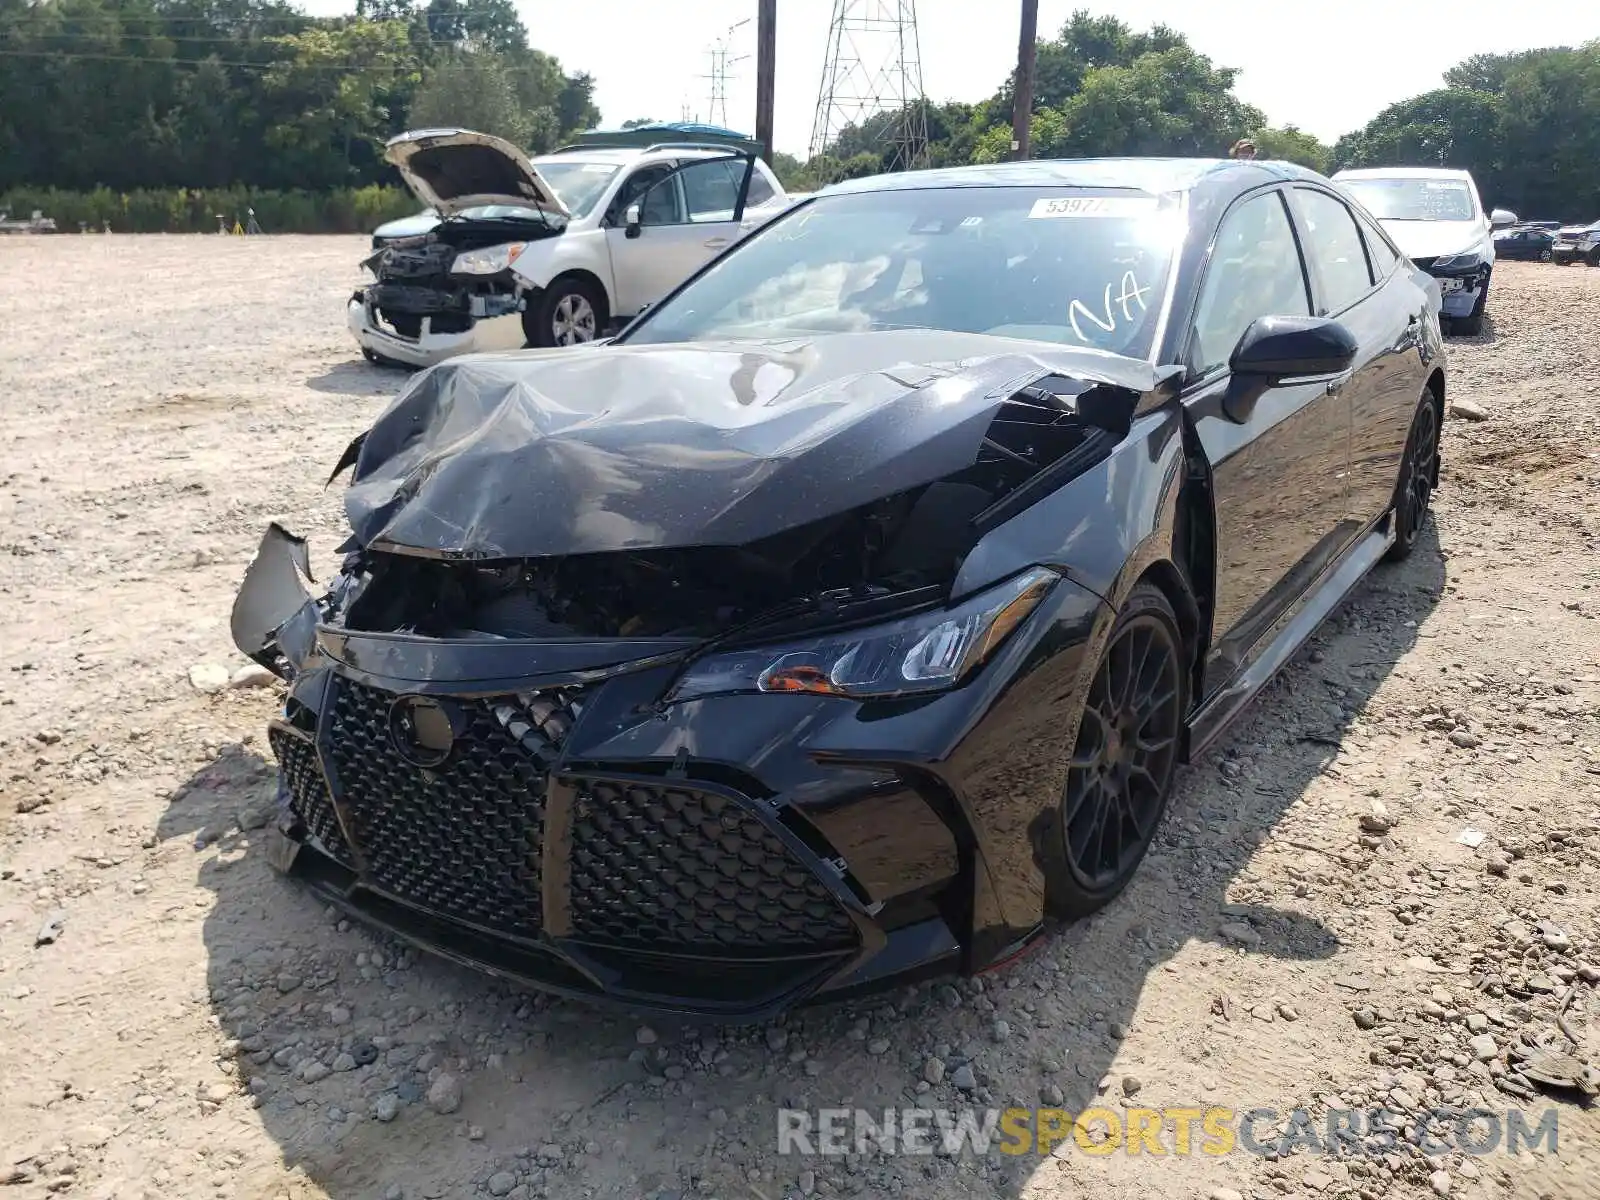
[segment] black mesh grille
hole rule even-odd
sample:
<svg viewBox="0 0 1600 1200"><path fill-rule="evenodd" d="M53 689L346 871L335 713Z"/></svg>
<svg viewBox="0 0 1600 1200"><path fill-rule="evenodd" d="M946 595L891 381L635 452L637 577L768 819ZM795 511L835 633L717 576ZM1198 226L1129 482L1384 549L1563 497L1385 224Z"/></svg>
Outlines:
<svg viewBox="0 0 1600 1200"><path fill-rule="evenodd" d="M309 741L281 728L270 728L269 743L280 765L283 781L288 791L292 811L334 858L349 866L353 861L334 811L314 747Z"/></svg>
<svg viewBox="0 0 1600 1200"><path fill-rule="evenodd" d="M393 694L341 680L337 687L326 742L338 791L372 883L393 895L445 915L513 936L533 937L540 929L543 822L548 770L574 718L575 693L566 691L458 702L456 738L449 758L435 770L415 767L399 756L388 737Z"/></svg>
<svg viewBox="0 0 1600 1200"><path fill-rule="evenodd" d="M605 943L646 947L730 948L754 951L850 949L856 942L855 928L846 913L817 877L793 856L778 837L737 802L713 794L672 786L588 781L581 785L573 820L571 896L573 935Z"/></svg>

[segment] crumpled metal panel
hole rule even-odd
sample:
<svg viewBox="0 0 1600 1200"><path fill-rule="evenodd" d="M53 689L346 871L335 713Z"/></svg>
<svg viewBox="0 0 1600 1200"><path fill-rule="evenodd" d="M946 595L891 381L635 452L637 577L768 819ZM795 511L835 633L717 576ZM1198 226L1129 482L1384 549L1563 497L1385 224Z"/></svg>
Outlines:
<svg viewBox="0 0 1600 1200"><path fill-rule="evenodd" d="M345 509L357 541L364 546L432 555L515 558L699 545L742 545L936 480L972 465L996 409L1020 387L1050 374L1147 393L1165 378L1148 363L1099 352L987 336L908 330L785 340L621 346L474 356L443 364L416 377L359 441Z"/></svg>

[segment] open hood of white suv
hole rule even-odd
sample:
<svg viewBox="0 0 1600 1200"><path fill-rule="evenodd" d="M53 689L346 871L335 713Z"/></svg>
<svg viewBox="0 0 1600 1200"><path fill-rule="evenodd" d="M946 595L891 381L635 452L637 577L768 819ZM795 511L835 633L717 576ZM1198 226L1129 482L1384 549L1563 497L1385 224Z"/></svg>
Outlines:
<svg viewBox="0 0 1600 1200"><path fill-rule="evenodd" d="M494 136L461 129L430 129L405 132L387 141L384 157L399 170L412 193L444 218L466 209L491 205L527 207L563 217L570 215L559 197L538 172L526 154L512 144Z"/></svg>

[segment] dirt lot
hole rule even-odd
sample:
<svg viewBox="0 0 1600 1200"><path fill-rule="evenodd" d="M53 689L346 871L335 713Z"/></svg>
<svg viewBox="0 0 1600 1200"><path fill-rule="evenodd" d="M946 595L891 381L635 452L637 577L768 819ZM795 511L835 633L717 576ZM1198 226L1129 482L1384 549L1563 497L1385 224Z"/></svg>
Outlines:
<svg viewBox="0 0 1600 1200"><path fill-rule="evenodd" d="M338 493L321 486L340 450L402 382L359 362L341 324L359 240L66 237L0 243L0 1041L0 1196L227 1197L877 1197L1600 1197L1600 1117L1567 1094L1525 1088L1530 1039L1562 1049L1558 1009L1588 1062L1600 1064L1600 554L1600 271L1505 263L1498 270L1490 331L1452 344L1454 398L1480 405L1485 421L1449 420L1436 530L1408 564L1372 577L1208 760L1187 772L1159 844L1126 897L1005 972L750 1029L655 1026L516 993L366 935L269 872L256 843L272 788L262 729L278 700L272 687L204 692L190 682L197 664L243 665L226 635L231 596L265 522L277 518L309 536L322 571L341 535ZM778 1156L776 1108L998 1105L1306 1109L1322 1131L1329 1109L1525 1109L1530 1128L1551 1108L1560 1122L1557 1153L1425 1154L1402 1139L1384 1155L1137 1154L1069 1141L1050 1156Z"/></svg>

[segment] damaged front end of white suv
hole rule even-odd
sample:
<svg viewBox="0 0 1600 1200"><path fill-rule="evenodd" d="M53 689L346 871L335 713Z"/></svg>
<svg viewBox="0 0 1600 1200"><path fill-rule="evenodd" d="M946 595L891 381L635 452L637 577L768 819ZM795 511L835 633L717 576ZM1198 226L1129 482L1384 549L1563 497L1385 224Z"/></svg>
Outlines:
<svg viewBox="0 0 1600 1200"><path fill-rule="evenodd" d="M437 224L416 236L391 240L363 262L376 281L355 291L347 305L347 322L365 357L375 362L424 367L463 353L521 348L525 284L511 268L529 243L561 235L571 214L521 150L500 138L455 128L405 132L388 142L384 157L398 169L411 191L437 215Z"/></svg>

